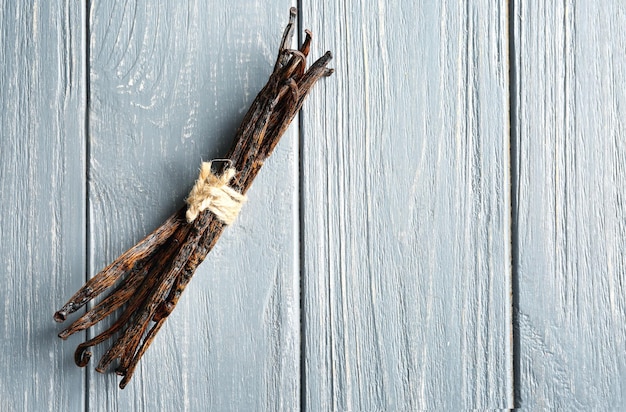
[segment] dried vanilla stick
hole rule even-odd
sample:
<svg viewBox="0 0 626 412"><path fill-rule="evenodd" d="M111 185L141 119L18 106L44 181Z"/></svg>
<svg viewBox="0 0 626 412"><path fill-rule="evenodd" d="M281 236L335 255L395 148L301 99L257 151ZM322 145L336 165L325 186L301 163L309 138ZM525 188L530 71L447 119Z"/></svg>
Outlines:
<svg viewBox="0 0 626 412"><path fill-rule="evenodd" d="M212 171L217 161L203 166L201 174L188 200L189 205L182 208L140 242L119 257L86 283L53 317L58 322L64 322L68 316L102 293L109 292L106 297L59 334L64 339L76 332L89 328L117 310L123 308L120 316L107 330L78 346L75 355L76 365L85 366L93 355L88 349L112 337L116 338L95 369L103 373L115 360L120 359L116 371L122 378L120 388L124 388L131 378L138 362L175 306L198 265L203 261L227 225L236 215L246 192L260 169L299 110L312 87L320 78L331 75L334 71L326 67L331 58L331 53L327 52L306 70L306 63L312 35L307 29L305 39L299 50L290 49L290 45L295 30L296 8L291 8L289 22L283 35L274 69L267 83L254 100L237 131L233 146L219 169Z"/></svg>

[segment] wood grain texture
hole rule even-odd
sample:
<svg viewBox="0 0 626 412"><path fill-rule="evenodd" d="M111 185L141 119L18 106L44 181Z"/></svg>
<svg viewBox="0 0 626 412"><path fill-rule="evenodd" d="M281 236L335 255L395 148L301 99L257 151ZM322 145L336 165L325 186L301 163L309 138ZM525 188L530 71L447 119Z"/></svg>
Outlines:
<svg viewBox="0 0 626 412"><path fill-rule="evenodd" d="M592 2L530 2L516 1L515 6L516 77L517 97L518 184L516 188L518 201L517 220L519 235L519 267L520 405L530 410L618 410L626 405L626 289L624 279L626 272L626 204L624 200L626 185L626 148L624 121L626 117L626 95L623 84L626 67L623 45L626 41L626 9L622 1Z"/></svg>
<svg viewBox="0 0 626 412"><path fill-rule="evenodd" d="M0 87L2 136L0 142L0 257L2 263L0 366L0 411L17 410L454 410L512 407L511 290L510 237L514 234L519 362L517 406L530 410L619 410L626 402L626 251L626 170L624 60L626 7L617 0L602 2L513 2L512 23L503 2L370 2L305 2L300 21L314 32L312 58L332 49L336 74L318 85L304 106L298 147L298 127L291 128L248 192L250 200L199 270L125 391L117 390L118 377L76 368L71 355L85 334L61 341L52 314L82 283L180 207L196 176L201 161L223 156L246 109L270 73L290 2L195 0L177 2L99 1L12 2L0 0ZM513 93L513 162L509 157L509 85ZM509 82L508 29L513 22L514 78ZM510 179L513 183L513 234L510 229ZM300 334L300 291L304 310L304 336Z"/></svg>
<svg viewBox="0 0 626 412"><path fill-rule="evenodd" d="M179 3L120 1L92 1L90 12L90 77L91 81L89 210L91 226L91 270L93 274L159 224L179 207L196 179L200 162L224 155L247 108L271 72L290 4L284 1L268 5L261 1L238 4L222 1L190 1ZM89 405L92 410L297 410L299 406L299 307L297 239L297 133L292 128L263 169L248 194L249 199L237 221L225 233L198 271L177 307L142 360L131 384L123 391L118 390L115 374L99 375L90 367ZM99 358L104 348L94 351L94 358Z"/></svg>
<svg viewBox="0 0 626 412"><path fill-rule="evenodd" d="M84 281L85 271L84 247L85 231L85 74L84 9L78 2L24 2L0 1L0 59L2 66L0 73L0 122L2 129L0 140L0 239L0 251L2 287L0 291L0 328L2 335L0 342L0 411L81 410L84 404L84 372L74 367L71 352L80 339L80 335L64 343L57 338L58 328L52 318L55 306Z"/></svg>
<svg viewBox="0 0 626 412"><path fill-rule="evenodd" d="M321 47L334 49L336 76L317 89L303 110L303 244L306 376L305 406L309 410L450 410L512 407L511 299L508 106L507 10L501 1L408 3L365 2L307 2L302 21L316 21L312 28Z"/></svg>

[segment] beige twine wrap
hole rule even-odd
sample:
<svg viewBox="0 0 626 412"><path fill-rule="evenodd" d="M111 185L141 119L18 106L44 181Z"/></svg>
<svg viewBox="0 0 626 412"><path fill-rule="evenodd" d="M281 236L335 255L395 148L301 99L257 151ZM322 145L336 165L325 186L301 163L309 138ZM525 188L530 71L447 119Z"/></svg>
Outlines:
<svg viewBox="0 0 626 412"><path fill-rule="evenodd" d="M207 209L213 213L219 220L228 225L234 222L243 204L247 200L245 196L228 186L229 181L236 175L236 170L231 167L227 168L219 177L211 172L211 162L203 162L201 168L199 176L186 201L188 208L186 215L187 220L190 224L203 210Z"/></svg>

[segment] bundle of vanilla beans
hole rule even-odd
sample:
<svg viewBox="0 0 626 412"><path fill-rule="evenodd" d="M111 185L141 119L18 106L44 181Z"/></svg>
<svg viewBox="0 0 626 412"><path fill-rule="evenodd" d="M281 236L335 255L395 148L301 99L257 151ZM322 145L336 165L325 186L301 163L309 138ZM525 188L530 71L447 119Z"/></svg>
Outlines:
<svg viewBox="0 0 626 412"><path fill-rule="evenodd" d="M63 322L71 314L102 293L110 293L58 335L64 339L76 332L89 328L117 310L122 308L121 315L108 329L77 347L74 360L81 368L89 362L92 353L88 349L112 337L116 338L95 369L103 373L115 359L120 359L115 372L123 377L120 383L122 389L127 385L140 359L175 306L195 270L215 244L227 224L209 210L204 210L190 223L186 218L186 205L165 221L162 225L133 247L124 253L85 284L53 317L58 322ZM225 165L237 171L227 185L242 195L248 190L258 172L301 107L312 86L322 77L331 75L334 71L326 67L331 58L331 53L327 52L306 70L306 62L311 40L311 33L305 30L306 36L299 50L289 49L295 28L296 8L291 8L289 22L283 35L274 69L267 83L254 100L237 131L234 143L217 174L224 173Z"/></svg>

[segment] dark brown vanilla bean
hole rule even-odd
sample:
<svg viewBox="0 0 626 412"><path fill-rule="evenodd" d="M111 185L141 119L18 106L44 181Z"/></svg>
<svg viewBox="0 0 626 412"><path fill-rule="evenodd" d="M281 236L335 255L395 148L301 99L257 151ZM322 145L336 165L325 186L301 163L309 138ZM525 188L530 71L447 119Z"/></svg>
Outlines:
<svg viewBox="0 0 626 412"><path fill-rule="evenodd" d="M114 360L120 359L116 372L123 377L119 387L124 388L132 376L138 362L175 306L196 269L216 243L226 225L207 209L189 224L185 219L186 207L183 207L143 240L123 254L86 283L53 317L58 322L63 322L71 314L105 291L111 291L105 298L58 335L64 339L76 332L90 327L124 306L120 316L108 329L86 342L79 345L75 353L75 363L84 367L91 358L90 348L116 335L115 341L99 362L96 370L103 373ZM267 83L255 98L236 133L234 142L226 158L237 173L228 185L243 194L248 190L264 162L269 156L299 110L313 85L322 77L331 75L334 71L326 67L331 58L329 51L306 70L306 61L310 48L311 34L307 29L305 39L299 50L289 49L295 29L296 9L292 7L288 24L284 31L274 69Z"/></svg>

